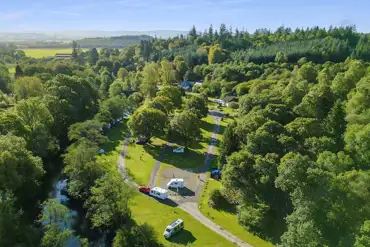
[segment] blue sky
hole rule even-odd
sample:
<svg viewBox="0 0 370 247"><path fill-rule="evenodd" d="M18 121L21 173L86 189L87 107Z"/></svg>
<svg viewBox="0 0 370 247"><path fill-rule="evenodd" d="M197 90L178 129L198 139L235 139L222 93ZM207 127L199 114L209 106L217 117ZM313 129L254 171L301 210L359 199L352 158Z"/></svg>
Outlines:
<svg viewBox="0 0 370 247"><path fill-rule="evenodd" d="M157 30L189 30L194 23L201 32L211 24L217 27L222 23L232 27L243 28L253 32L256 28L264 27L272 29L282 25L289 27L304 27L317 25L326 27L330 25L342 25L355 24L358 30L364 32L370 32L370 21L368 17L370 8L370 0L144 0L21 0L4 0L0 13L0 31L42 31L79 30L130 30L134 31Z"/></svg>

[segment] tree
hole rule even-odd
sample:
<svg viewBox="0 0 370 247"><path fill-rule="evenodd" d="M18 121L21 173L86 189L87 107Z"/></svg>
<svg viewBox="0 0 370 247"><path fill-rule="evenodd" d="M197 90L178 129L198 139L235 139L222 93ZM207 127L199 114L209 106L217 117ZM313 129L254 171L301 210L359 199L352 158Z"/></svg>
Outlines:
<svg viewBox="0 0 370 247"><path fill-rule="evenodd" d="M353 124L348 127L346 132L345 133L344 137L345 143L345 149L353 154L357 161L361 164L367 167L369 166L368 162L370 159L370 124L364 125Z"/></svg>
<svg viewBox="0 0 370 247"><path fill-rule="evenodd" d="M98 146L105 143L106 142L108 138L101 133L100 131L103 125L95 120L88 120L81 123L76 123L70 126L68 133L68 137L70 141L80 143L78 142L83 142L87 141L93 143L91 144L96 145Z"/></svg>
<svg viewBox="0 0 370 247"><path fill-rule="evenodd" d="M276 54L275 61L275 62L279 63L283 63L288 62L288 57L285 53L281 52L279 52Z"/></svg>
<svg viewBox="0 0 370 247"><path fill-rule="evenodd" d="M158 96L148 103L147 107L160 110L161 111L167 115L168 115L172 112L174 108L173 104L170 99L164 96Z"/></svg>
<svg viewBox="0 0 370 247"><path fill-rule="evenodd" d="M123 116L124 113L128 110L129 106L127 98L123 96L117 96L110 98L102 102L100 109L102 111L108 111L113 119L117 119Z"/></svg>
<svg viewBox="0 0 370 247"><path fill-rule="evenodd" d="M0 190L0 245L5 247L10 246L36 246L37 236L36 232L32 228L26 224L22 218L23 213L21 209L19 211L16 199L10 192L4 192Z"/></svg>
<svg viewBox="0 0 370 247"><path fill-rule="evenodd" d="M205 99L204 98L204 97L197 95L195 95L190 98L190 99L186 101L185 109L194 112L197 116L198 118L202 118L207 116L208 112L208 107Z"/></svg>
<svg viewBox="0 0 370 247"><path fill-rule="evenodd" d="M125 80L128 75L128 71L124 68L120 68L118 71L117 76L122 82Z"/></svg>
<svg viewBox="0 0 370 247"><path fill-rule="evenodd" d="M76 41L72 41L72 57L73 59L77 59L78 57L78 45Z"/></svg>
<svg viewBox="0 0 370 247"><path fill-rule="evenodd" d="M23 138L17 137L10 134L0 136L0 191L12 191L21 205L28 202L37 193L39 184L44 172L42 164L42 160L38 157L33 155L26 147L26 143Z"/></svg>
<svg viewBox="0 0 370 247"><path fill-rule="evenodd" d="M64 169L64 173L69 176L69 181L68 190L69 194L75 198L82 199L86 199L91 193L90 189L94 184L95 180L103 175L103 169L96 161L96 155L99 150L97 146L93 145L89 142L80 142L80 143L69 146L64 158L65 163L67 164Z"/></svg>
<svg viewBox="0 0 370 247"><path fill-rule="evenodd" d="M4 65L0 63L0 91L7 93L11 92L12 87L11 82L11 81L8 69Z"/></svg>
<svg viewBox="0 0 370 247"><path fill-rule="evenodd" d="M224 50L218 45L213 45L215 46L211 46L209 50L208 59L209 64L212 64L221 63L225 61L227 56L225 50Z"/></svg>
<svg viewBox="0 0 370 247"><path fill-rule="evenodd" d="M18 65L20 64L17 64L15 70L15 78L19 78L19 77L23 76L23 72L20 66Z"/></svg>
<svg viewBox="0 0 370 247"><path fill-rule="evenodd" d="M92 66L96 65L97 61L99 60L99 56L98 52L96 48L93 48L89 50L88 59L90 65Z"/></svg>
<svg viewBox="0 0 370 247"><path fill-rule="evenodd" d="M162 60L160 64L160 72L159 70L160 76L160 80L163 85L171 85L175 83L176 81L176 72L173 67L172 63L166 60Z"/></svg>
<svg viewBox="0 0 370 247"><path fill-rule="evenodd" d="M136 224L128 229L124 228L119 229L114 239L113 246L114 247L124 247L128 246L133 247L139 247L146 246L155 247L159 247L163 246L159 243L158 243L156 234L155 230L151 226L146 223L142 224L144 225L136 225Z"/></svg>
<svg viewBox="0 0 370 247"><path fill-rule="evenodd" d="M135 136L141 139L148 140L155 136L159 137L164 133L164 129L168 121L165 114L161 111L156 109L148 108L144 108L136 111L128 121L128 126L131 133Z"/></svg>
<svg viewBox="0 0 370 247"><path fill-rule="evenodd" d="M48 151L56 151L58 147L57 147L55 143L55 138L51 135L51 130L54 120L50 112L47 107L43 104L41 100L37 98L31 98L26 100L23 100L16 105L15 110L16 114L19 116L27 130L28 135L24 136L24 137L27 142L28 146L34 153L43 157L46 157Z"/></svg>
<svg viewBox="0 0 370 247"><path fill-rule="evenodd" d="M16 97L18 100L25 99L32 97L36 97L44 95L43 94L43 86L42 82L39 78L35 77L30 77L27 76L16 79L14 83L14 93Z"/></svg>
<svg viewBox="0 0 370 247"><path fill-rule="evenodd" d="M185 146L186 147L192 142L196 141L196 140L200 139L201 135L200 128L200 121L199 119L193 112L189 111L184 111L180 113L175 115L171 120L169 124L169 136L174 140L179 142Z"/></svg>
<svg viewBox="0 0 370 247"><path fill-rule="evenodd" d="M177 108L181 107L182 103L182 93L180 88L175 86L165 86L161 88L161 89L157 94L157 96L161 96L169 98L173 105Z"/></svg>
<svg viewBox="0 0 370 247"><path fill-rule="evenodd" d="M142 73L143 73L143 81L140 87L140 90L145 97L150 98L154 97L156 93L157 89L157 84L160 80L159 71L158 66L154 63L150 63L145 66Z"/></svg>
<svg viewBox="0 0 370 247"><path fill-rule="evenodd" d="M68 229L68 225L71 219L70 213L67 207L61 204L55 199L49 199L43 203L43 212L40 218L39 222L43 225L44 231L44 236L42 237L41 244L42 247L64 247L72 236L74 231Z"/></svg>
<svg viewBox="0 0 370 247"><path fill-rule="evenodd" d="M91 220L94 227L102 229L115 231L121 227L124 227L130 219L131 213L128 205L131 195L131 189L122 179L118 173L112 172L105 175L96 181L94 186L91 190L91 195L84 205L88 208L88 216Z"/></svg>
<svg viewBox="0 0 370 247"><path fill-rule="evenodd" d="M233 122L227 126L223 134L221 144L220 142L220 147L219 154L220 152L219 159L219 164L221 168L226 162L226 157L227 157L238 150L239 146L239 138L236 133L236 122Z"/></svg>
<svg viewBox="0 0 370 247"><path fill-rule="evenodd" d="M361 228L358 235L356 237L356 241L354 245L354 247L363 247L370 246L370 221L368 220L366 220L361 227Z"/></svg>

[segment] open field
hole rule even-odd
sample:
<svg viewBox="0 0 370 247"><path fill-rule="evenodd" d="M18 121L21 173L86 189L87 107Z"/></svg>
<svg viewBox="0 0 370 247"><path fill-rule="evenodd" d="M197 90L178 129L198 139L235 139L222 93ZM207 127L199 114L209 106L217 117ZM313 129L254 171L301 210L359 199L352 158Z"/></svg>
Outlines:
<svg viewBox="0 0 370 247"><path fill-rule="evenodd" d="M152 226L157 234L158 240L166 246L174 246L175 243L179 246L185 246L188 244L191 246L208 247L228 247L235 246L231 243L199 222L187 213L178 208L159 203L155 200L139 193L135 193L136 195L133 199L130 206L133 218L140 224L147 223ZM178 218L184 219L185 229L168 240L165 239L162 234L166 226Z"/></svg>
<svg viewBox="0 0 370 247"><path fill-rule="evenodd" d="M55 56L56 53L66 53L70 54L72 53L72 49L70 48L64 48L60 49L21 49L25 52L26 56L27 56L35 58L51 57Z"/></svg>
<svg viewBox="0 0 370 247"><path fill-rule="evenodd" d="M211 208L208 204L210 192L214 189L219 188L222 186L220 182L212 179L209 179L207 182L201 195L201 199L199 203L199 207L201 212L207 217L231 233L254 246L263 247L270 247L275 246L271 243L267 242L256 236L252 234L244 227L239 224L235 210L235 206L229 205L223 205L224 207L219 210Z"/></svg>

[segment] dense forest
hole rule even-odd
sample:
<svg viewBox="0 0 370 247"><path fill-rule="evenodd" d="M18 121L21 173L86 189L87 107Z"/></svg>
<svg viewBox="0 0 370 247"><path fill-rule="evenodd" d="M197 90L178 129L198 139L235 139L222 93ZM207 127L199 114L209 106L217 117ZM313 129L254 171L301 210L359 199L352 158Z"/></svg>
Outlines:
<svg viewBox="0 0 370 247"><path fill-rule="evenodd" d="M148 39L122 49L105 48L98 51L95 47L85 52L78 49L78 42L74 42L73 58L64 60L36 59L27 57L13 46L0 47L0 199L0 246L64 246L72 231L61 228L59 223L69 209L53 200L47 200L42 192L44 178L61 169L69 179L68 194L83 205L91 227L106 235L114 246L161 246L151 235L152 229L146 225L137 225L131 217L128 205L132 193L118 173L98 165L96 158L100 145L106 141L105 133L109 126L126 112L134 113L127 125L134 135L144 139L165 134L186 143L200 134L192 127L179 132L184 123L196 123L208 110L204 102L207 97L227 98L231 96L239 100L229 105L236 109L234 120L226 129L220 147L219 168L223 170L222 183L225 188L216 195L237 205L239 223L254 233L281 246L288 247L310 246L349 247L370 246L370 138L370 35L356 32L355 27L295 29L281 27L274 31L259 29L252 33L222 26L217 31L212 27L200 33L194 26L186 37L181 36L167 39ZM186 110L169 120L168 114L182 104L181 97L184 93L177 85L183 81L205 81L191 89L196 94L186 102ZM5 63L17 63L14 75L9 73ZM57 157L64 158L64 167L49 162ZM90 239L82 234L80 240L82 246L87 246ZM49 218L42 217L42 207L50 212Z"/></svg>

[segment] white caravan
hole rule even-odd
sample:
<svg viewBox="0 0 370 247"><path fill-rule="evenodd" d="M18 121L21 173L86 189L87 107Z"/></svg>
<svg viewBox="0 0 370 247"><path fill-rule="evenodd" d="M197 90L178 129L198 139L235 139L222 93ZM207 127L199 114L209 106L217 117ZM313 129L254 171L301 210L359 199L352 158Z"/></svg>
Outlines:
<svg viewBox="0 0 370 247"><path fill-rule="evenodd" d="M166 239L170 238L172 236L178 232L184 229L184 221L181 219L177 219L177 220L173 222L169 225L166 228L163 234Z"/></svg>
<svg viewBox="0 0 370 247"><path fill-rule="evenodd" d="M155 187L151 189L149 193L151 196L164 200L168 198L168 191L165 189L157 187Z"/></svg>
<svg viewBox="0 0 370 247"><path fill-rule="evenodd" d="M175 179L171 179L167 184L167 188L183 188L185 187L184 183L184 179L180 178L173 178Z"/></svg>

